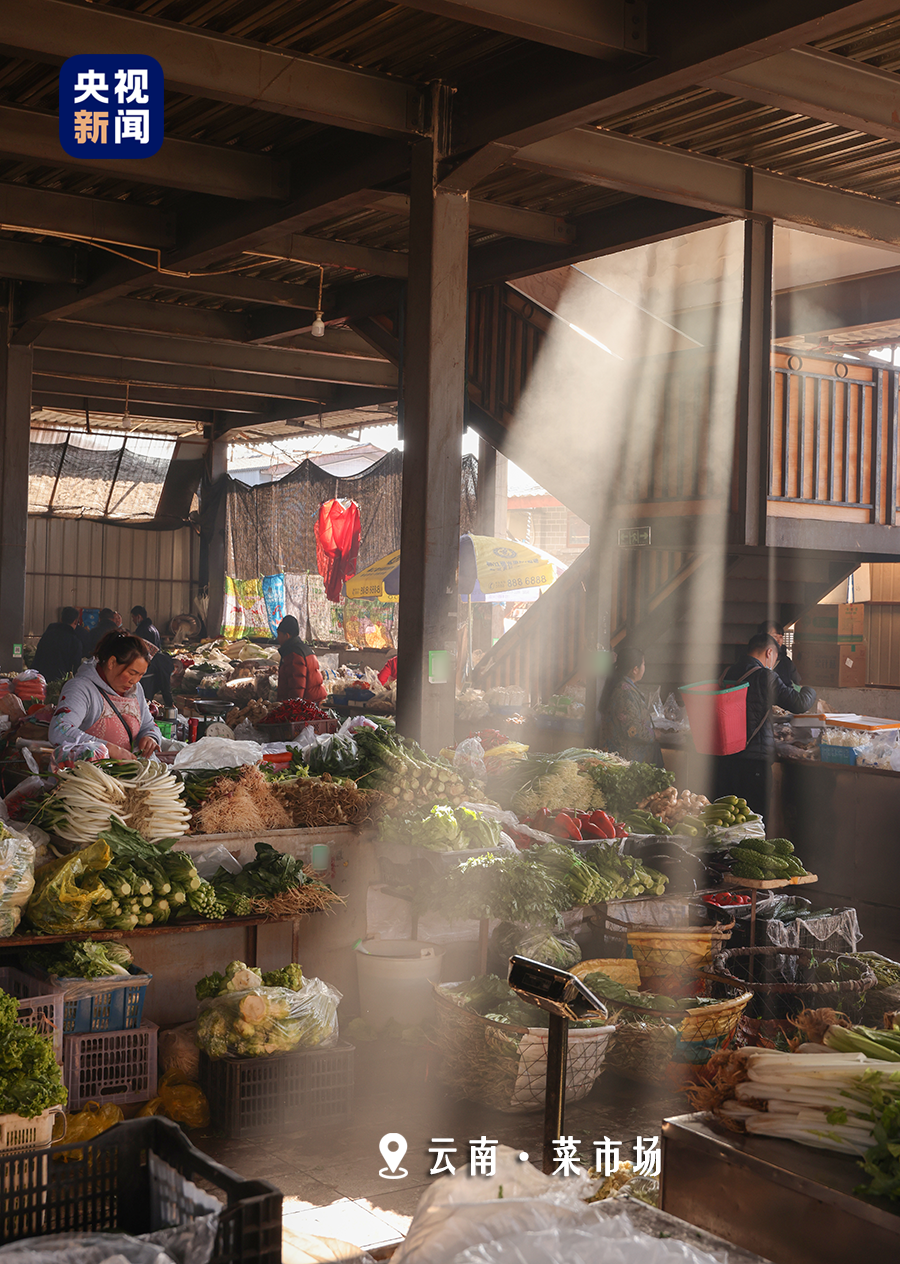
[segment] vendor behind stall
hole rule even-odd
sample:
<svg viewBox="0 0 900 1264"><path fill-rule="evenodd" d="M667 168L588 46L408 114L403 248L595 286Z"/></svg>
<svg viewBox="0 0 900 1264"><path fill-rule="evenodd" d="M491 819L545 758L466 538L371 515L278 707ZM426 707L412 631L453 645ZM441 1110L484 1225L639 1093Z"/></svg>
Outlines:
<svg viewBox="0 0 900 1264"><path fill-rule="evenodd" d="M780 646L769 633L757 633L750 640L744 654L723 674L724 685L747 684L746 705L746 747L735 754L716 757L716 796L731 794L744 798L752 810L767 819L770 805L771 769L775 751L772 707L777 706L794 714L801 714L811 709L816 700L815 690L807 686L787 686L776 671Z"/></svg>
<svg viewBox="0 0 900 1264"><path fill-rule="evenodd" d="M637 685L645 673L645 658L643 650L624 642L617 648L615 668L603 687L599 705L600 731L600 743L603 748L620 754L628 760L664 767L660 745L656 737L649 706Z"/></svg>
<svg viewBox="0 0 900 1264"><path fill-rule="evenodd" d="M144 693L138 684L148 669L147 648L139 638L120 632L109 632L98 645L95 659L82 665L75 677L64 686L49 726L49 740L56 746L65 746L73 757L90 753L115 759L131 759L136 754L150 757L161 747L162 736L150 715Z"/></svg>
<svg viewBox="0 0 900 1264"><path fill-rule="evenodd" d="M278 626L276 637L281 658L278 671L277 697L279 701L297 698L321 704L327 695L317 658L299 635L299 625L296 617L288 615L284 617Z"/></svg>

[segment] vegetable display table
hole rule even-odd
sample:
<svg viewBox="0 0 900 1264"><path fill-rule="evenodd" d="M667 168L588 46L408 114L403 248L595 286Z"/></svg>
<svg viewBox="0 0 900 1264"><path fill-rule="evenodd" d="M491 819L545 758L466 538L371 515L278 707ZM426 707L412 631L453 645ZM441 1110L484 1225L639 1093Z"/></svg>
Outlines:
<svg viewBox="0 0 900 1264"><path fill-rule="evenodd" d="M748 889L751 895L750 908L750 922L749 947L756 947L756 928L757 894L759 890L779 890L794 886L818 882L818 876L808 872L805 876L782 879L762 880L746 878L740 878L727 874L723 876L723 883L726 887L741 889ZM750 963L750 978L753 978L753 960L751 956Z"/></svg>
<svg viewBox="0 0 900 1264"><path fill-rule="evenodd" d="M897 1259L900 1254L900 1208L886 1200L857 1197L853 1192L863 1175L852 1158L778 1139L735 1134L709 1122L703 1113L667 1118L662 1127L661 1209L778 1264L836 1264L858 1259Z"/></svg>

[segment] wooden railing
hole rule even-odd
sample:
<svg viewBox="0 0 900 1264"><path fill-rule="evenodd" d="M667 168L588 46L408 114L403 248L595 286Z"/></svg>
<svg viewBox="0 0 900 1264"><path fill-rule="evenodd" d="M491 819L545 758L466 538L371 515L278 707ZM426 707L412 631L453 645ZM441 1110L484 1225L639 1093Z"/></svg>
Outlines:
<svg viewBox="0 0 900 1264"><path fill-rule="evenodd" d="M792 512L808 513L807 505L833 511L826 516L891 525L896 498L897 372L874 365L853 363L842 358L812 357L776 352L773 357L768 501L780 504L779 517Z"/></svg>
<svg viewBox="0 0 900 1264"><path fill-rule="evenodd" d="M898 386L900 370L823 355L798 355L776 349L772 356L768 502L769 515L894 525L898 501ZM704 350L682 352L634 364L628 412L646 430L646 455L623 460L616 505L626 517L630 508L652 505L669 515L694 515L728 495L726 462L717 463L709 457L714 432L731 423L730 391L715 392L715 356ZM505 284L474 291L470 299L468 361L469 395L503 427L510 424L553 317ZM558 454L545 450L546 475Z"/></svg>

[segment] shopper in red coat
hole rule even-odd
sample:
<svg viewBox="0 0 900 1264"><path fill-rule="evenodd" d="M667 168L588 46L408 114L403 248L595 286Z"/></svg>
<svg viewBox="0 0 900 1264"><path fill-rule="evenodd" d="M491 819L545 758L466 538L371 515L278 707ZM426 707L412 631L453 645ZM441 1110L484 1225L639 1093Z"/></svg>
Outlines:
<svg viewBox="0 0 900 1264"><path fill-rule="evenodd" d="M276 637L281 658L278 673L277 697L279 701L298 698L321 704L327 695L317 658L299 635L299 624L295 617L289 615L284 617L278 627Z"/></svg>

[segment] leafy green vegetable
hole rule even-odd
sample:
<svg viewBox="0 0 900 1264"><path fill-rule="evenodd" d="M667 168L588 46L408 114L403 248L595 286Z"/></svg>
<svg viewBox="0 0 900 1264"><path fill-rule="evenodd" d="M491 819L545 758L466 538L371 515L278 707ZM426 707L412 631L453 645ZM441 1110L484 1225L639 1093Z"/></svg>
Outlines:
<svg viewBox="0 0 900 1264"><path fill-rule="evenodd" d="M238 915L246 915L250 910L250 900L256 897L271 897L304 885L307 880L304 874L302 860L281 852L263 841L255 844L256 857L235 874L221 867L216 872L212 880L217 899L231 911Z"/></svg>
<svg viewBox="0 0 900 1264"><path fill-rule="evenodd" d="M24 1026L18 1022L18 1001L0 990L0 1114L17 1114L26 1118L34 1118L50 1106L65 1103L67 1095L54 1054L52 1038L42 1034L34 1028Z"/></svg>
<svg viewBox="0 0 900 1264"><path fill-rule="evenodd" d="M110 942L78 941L44 948L36 947L23 954L26 962L60 978L80 978L89 979L128 975L129 971L126 967L132 959L130 951L125 947L124 952L128 959L127 964L120 959L119 945Z"/></svg>
<svg viewBox="0 0 900 1264"><path fill-rule="evenodd" d="M219 972L213 972L198 981L195 986L195 993L198 1001L205 999L220 996L225 989L225 976Z"/></svg>
<svg viewBox="0 0 900 1264"><path fill-rule="evenodd" d="M529 923L554 921L557 913L570 905L570 899L565 883L556 878L544 867L528 859L528 853L490 853L469 859L436 880L432 895L444 917L463 920L497 917L504 921Z"/></svg>
<svg viewBox="0 0 900 1264"><path fill-rule="evenodd" d="M401 818L382 818L379 825L380 837L386 841L438 851L489 849L500 844L500 822L493 821L470 809L437 803L430 811L420 810Z"/></svg>
<svg viewBox="0 0 900 1264"><path fill-rule="evenodd" d="M576 755L583 756L579 763L580 771L590 778L602 795L605 810L621 820L633 809L650 797L674 784L674 774L653 765L635 762L625 764L600 759L594 752L571 752Z"/></svg>

